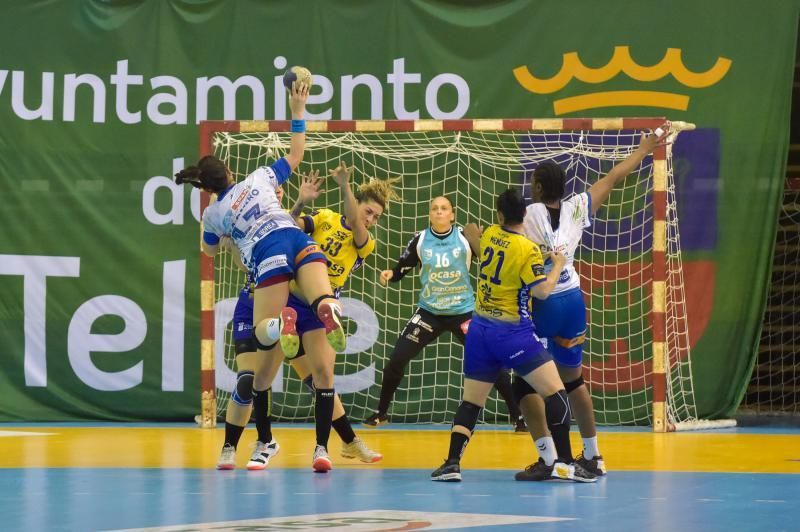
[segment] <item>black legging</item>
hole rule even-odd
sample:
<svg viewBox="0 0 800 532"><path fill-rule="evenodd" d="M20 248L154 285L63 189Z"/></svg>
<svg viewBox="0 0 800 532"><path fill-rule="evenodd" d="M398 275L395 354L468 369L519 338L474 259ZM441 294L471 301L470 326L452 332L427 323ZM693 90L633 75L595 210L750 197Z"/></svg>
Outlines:
<svg viewBox="0 0 800 532"><path fill-rule="evenodd" d="M407 323L396 343L390 357L388 364L384 367L378 411L382 416L387 413L396 391L404 376L405 370L411 360L417 356L422 350L445 331L450 331L463 347L465 340L465 333L462 328L463 324L472 318L472 312L463 314L447 316L435 315L419 307ZM494 385L506 403L512 422L517 420L521 415L518 405L514 400L510 374L508 371L502 371Z"/></svg>

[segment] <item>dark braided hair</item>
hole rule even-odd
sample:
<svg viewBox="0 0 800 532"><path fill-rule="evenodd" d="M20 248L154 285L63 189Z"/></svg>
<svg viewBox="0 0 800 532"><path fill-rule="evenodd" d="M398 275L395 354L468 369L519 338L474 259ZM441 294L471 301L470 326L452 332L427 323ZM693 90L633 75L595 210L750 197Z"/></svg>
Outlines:
<svg viewBox="0 0 800 532"><path fill-rule="evenodd" d="M496 205L497 210L503 215L505 225L514 225L522 223L526 212L526 207L524 199L520 191L515 188L510 188L497 196Z"/></svg>
<svg viewBox="0 0 800 532"><path fill-rule="evenodd" d="M227 188L228 184L227 169L224 163L214 155L209 155L202 158L198 161L197 165L188 167L175 174L175 183L180 184L188 183L194 187L202 189L212 193L217 193Z"/></svg>
<svg viewBox="0 0 800 532"><path fill-rule="evenodd" d="M561 166L553 161L544 161L536 167L533 173L532 186L536 183L540 184L542 188L542 195L540 199L543 203L559 201L563 198L565 191L566 174Z"/></svg>

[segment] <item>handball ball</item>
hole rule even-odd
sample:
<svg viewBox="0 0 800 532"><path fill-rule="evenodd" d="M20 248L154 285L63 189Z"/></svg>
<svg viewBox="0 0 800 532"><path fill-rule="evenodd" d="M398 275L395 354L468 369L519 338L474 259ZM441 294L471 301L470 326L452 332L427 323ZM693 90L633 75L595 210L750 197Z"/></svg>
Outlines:
<svg viewBox="0 0 800 532"><path fill-rule="evenodd" d="M284 73L283 82L287 90L291 92L293 82L298 81L306 84L310 88L312 85L312 74L307 68L300 66L293 66Z"/></svg>

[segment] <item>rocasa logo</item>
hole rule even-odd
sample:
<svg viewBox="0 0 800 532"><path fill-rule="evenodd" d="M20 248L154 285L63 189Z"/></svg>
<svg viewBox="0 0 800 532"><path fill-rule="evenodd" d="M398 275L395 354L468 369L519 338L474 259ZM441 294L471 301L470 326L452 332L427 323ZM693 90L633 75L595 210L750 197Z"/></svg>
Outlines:
<svg viewBox="0 0 800 532"><path fill-rule="evenodd" d="M536 94L551 94L560 91L574 79L590 84L598 84L605 83L621 73L638 82L655 82L670 75L685 87L691 89L703 89L714 85L724 78L730 69L732 61L726 58L718 57L714 65L704 72L693 72L687 69L682 60L680 48L669 48L660 62L651 66L643 66L638 64L631 58L628 46L617 46L610 61L604 67L592 68L584 65L576 52L563 53L562 67L556 75L548 79L540 79L533 75L525 65L514 68L513 73L518 83L527 90ZM634 90L596 92L557 99L553 104L555 115L561 115L591 109L622 106L655 107L685 111L689 107L690 95L659 91Z"/></svg>

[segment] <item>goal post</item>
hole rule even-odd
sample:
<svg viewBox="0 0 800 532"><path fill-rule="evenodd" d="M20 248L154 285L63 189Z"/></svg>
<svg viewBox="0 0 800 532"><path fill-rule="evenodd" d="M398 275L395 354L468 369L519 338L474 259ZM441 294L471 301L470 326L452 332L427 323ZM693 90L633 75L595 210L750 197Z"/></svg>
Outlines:
<svg viewBox="0 0 800 532"><path fill-rule="evenodd" d="M530 175L538 162L553 159L566 168L568 195L583 191L637 148L641 132L663 124L664 118L606 118L602 119L555 119L308 121L305 156L298 172L317 170L324 176L342 159L355 168L354 185L369 177L401 176L401 201L390 205L374 232L378 247L362 269L354 273L342 293L349 336L347 350L336 357L337 388L351 419L362 419L377 407L383 367L403 326L415 310L419 283L416 272L385 288L376 281L379 272L392 266L413 234L428 226L428 204L433 197L446 194L455 204L457 223L475 222L485 226L493 222L495 196L510 186L521 186L528 197ZM588 326L584 370L594 401L598 424L650 425L658 432L694 427L697 416L695 406L671 151L671 144L661 146L614 190L586 233L575 259L588 308ZM235 374L235 355L231 339L230 323L235 299L245 279L224 253L214 261L201 253L201 334L202 426L213 427L223 414ZM394 422L449 423L461 397L463 348L446 333L410 363L389 414ZM239 179L289 151L290 121L207 121L200 124L200 155L218 155ZM280 420L313 420L312 399L286 363L273 386L273 415ZM483 420L494 423L507 422L506 406L493 393L486 405ZM338 190L328 184L314 207L342 210ZM297 179L286 182L287 205L297 197ZM674 121L671 140L694 125ZM210 199L202 193L201 210Z"/></svg>

